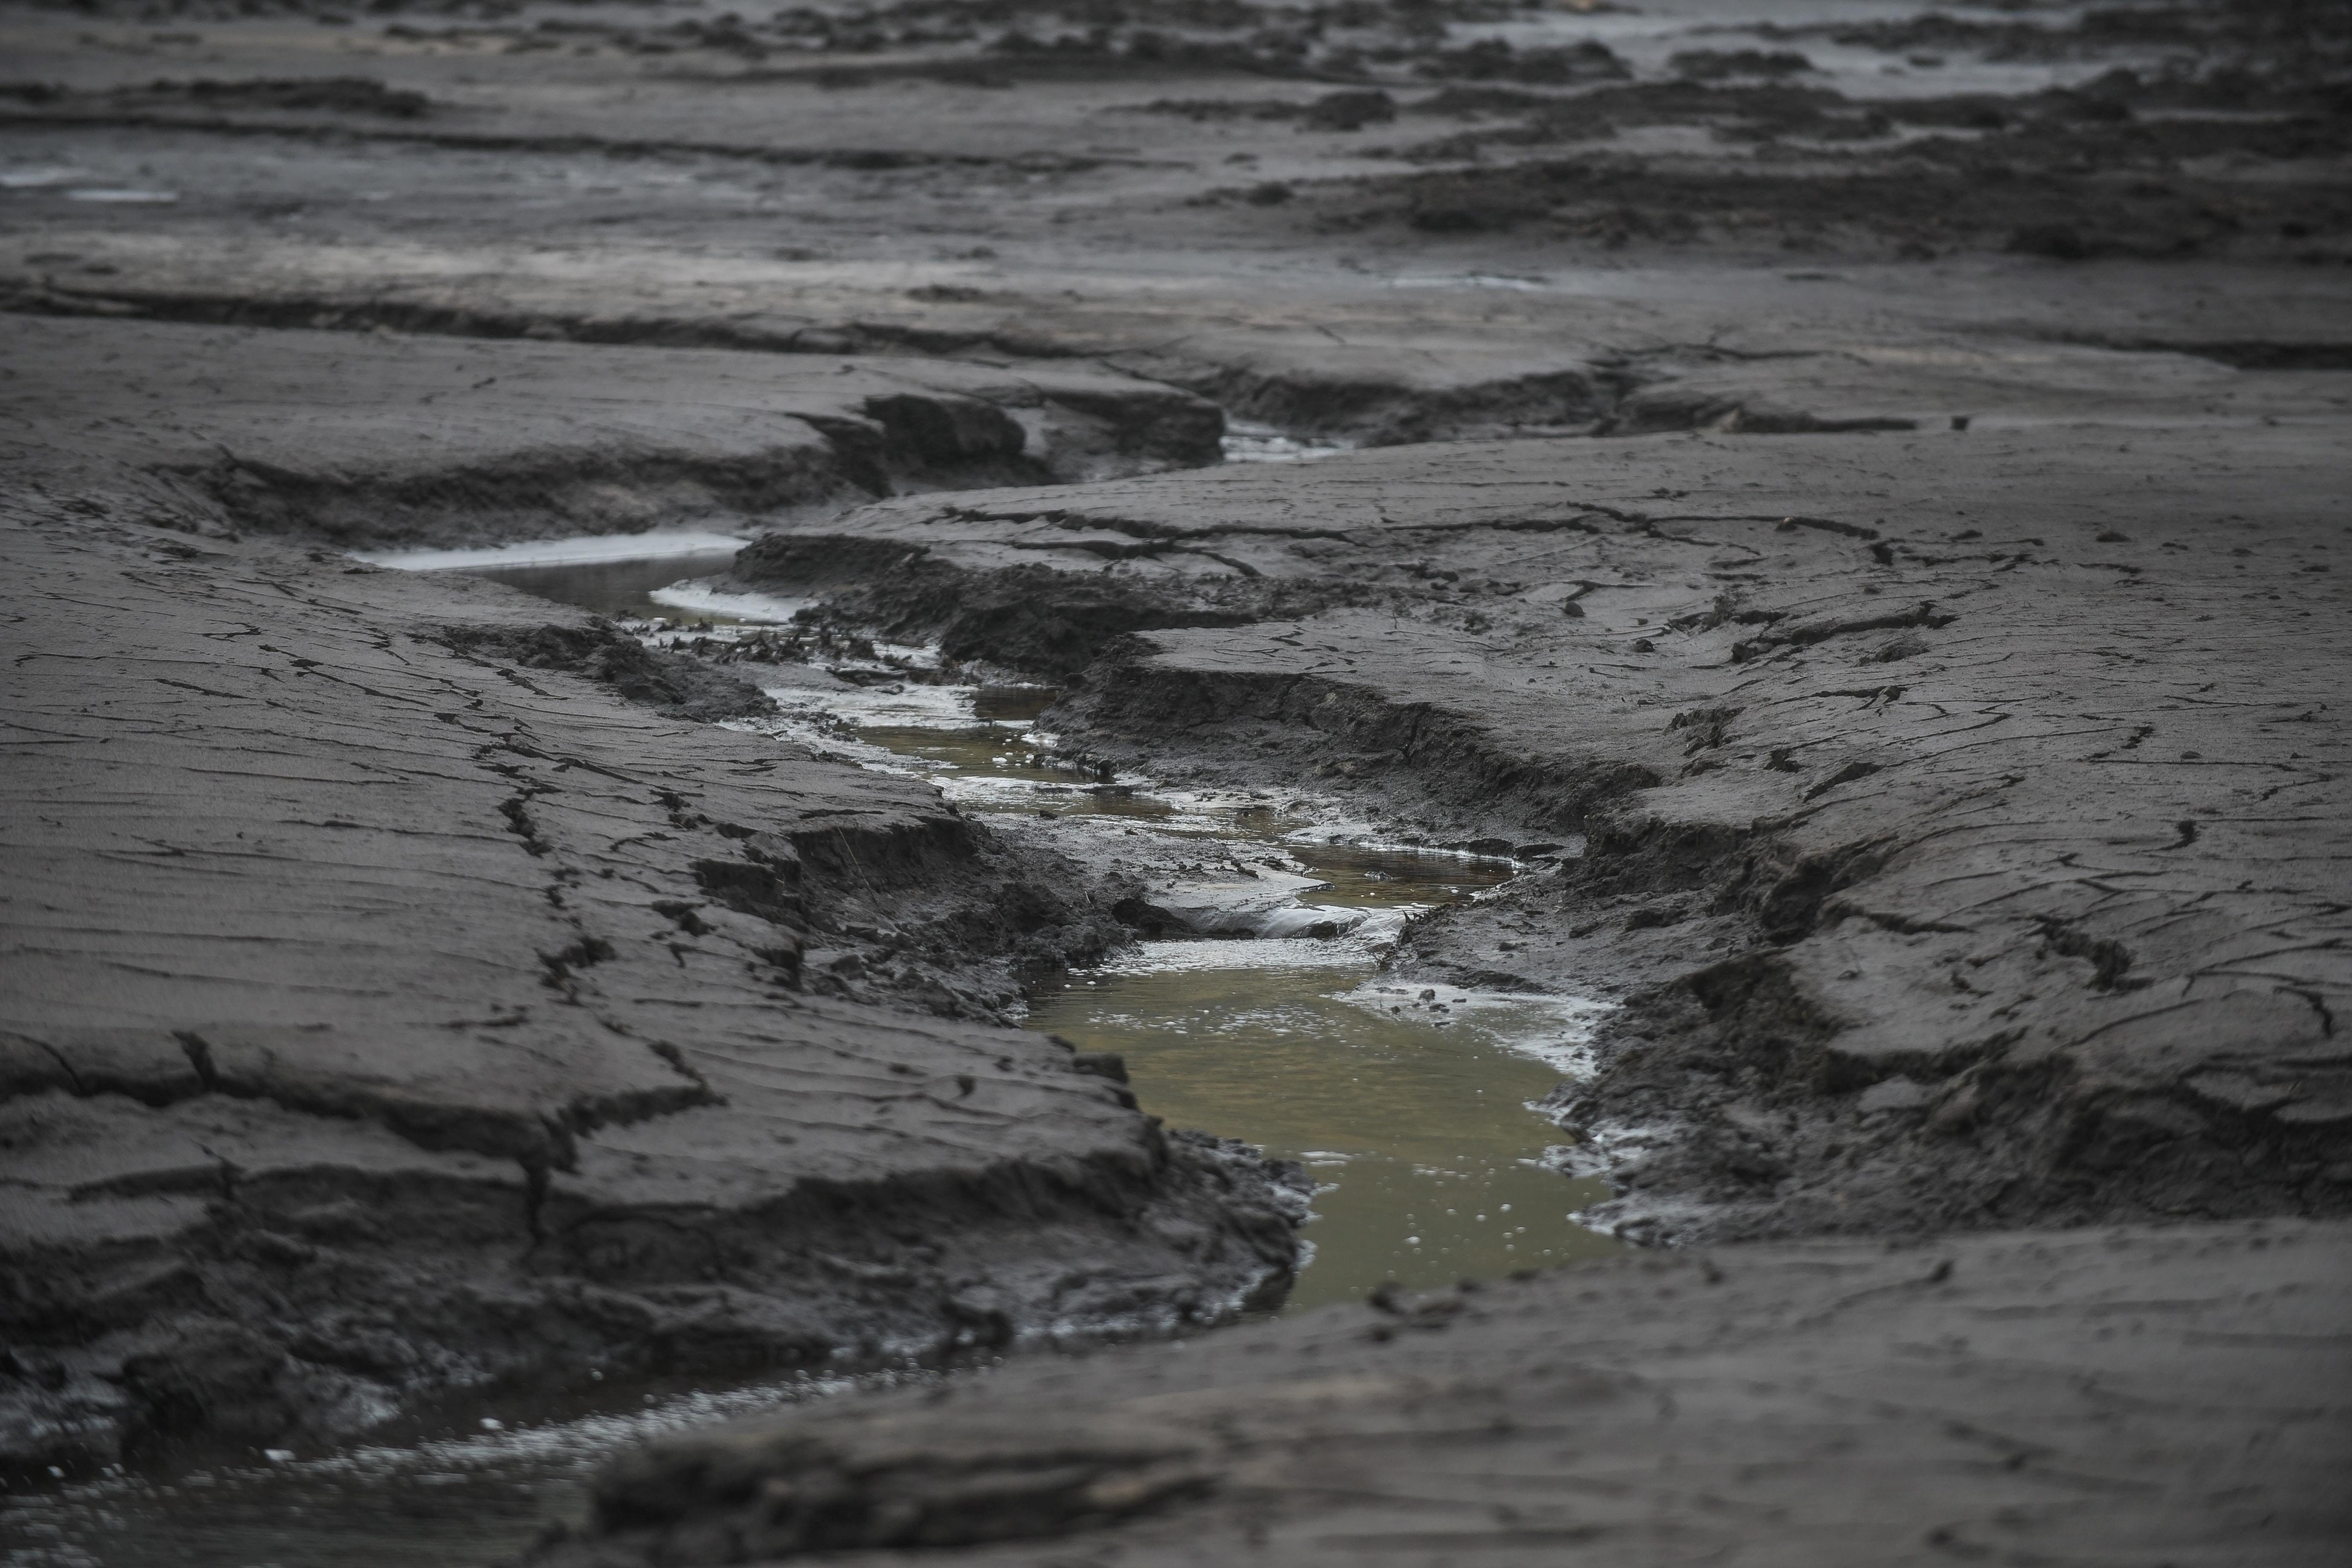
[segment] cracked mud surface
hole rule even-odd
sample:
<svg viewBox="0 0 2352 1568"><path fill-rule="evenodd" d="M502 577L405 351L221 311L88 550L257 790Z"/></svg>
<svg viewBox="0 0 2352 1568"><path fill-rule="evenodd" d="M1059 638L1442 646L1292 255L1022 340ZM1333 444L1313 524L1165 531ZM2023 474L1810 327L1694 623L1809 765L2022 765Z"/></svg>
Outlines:
<svg viewBox="0 0 2352 1568"><path fill-rule="evenodd" d="M1108 1064L1012 1026L1040 975L1095 962L1171 917L1054 823L996 820L760 731L772 667L669 649L494 584L371 570L339 552L691 530L750 542L716 587L817 600L825 637L929 643L980 680L1045 682L1066 763L1334 800L1389 837L1518 856L1536 871L1408 926L1383 979L1615 1002L1583 1072L1548 1097L1561 1173L1615 1184L1595 1221L1682 1250L1002 1372L667 1441L614 1467L549 1562L961 1561L2327 1561L2344 1538L2344 1280L2352 1197L2345 473L2352 323L2344 21L2328 5L1809 5L1179 6L251 5L97 4L0 14L0 519L9 633L0 1078L0 1453L15 1479L329 1447L410 1412L636 1375L724 1378L1213 1321L1276 1297L1297 1264L1297 1195L1248 1152L1160 1128Z"/></svg>
<svg viewBox="0 0 2352 1568"><path fill-rule="evenodd" d="M1401 973L1531 989L1601 986L1631 1004L1604 1031L1603 1072L1558 1102L1602 1148L1633 1134L1650 1150L1610 1167L1630 1186L1622 1215L1667 1235L1737 1236L2267 1212L2341 1212L2351 1106L2334 1040L2345 1007L2341 653L2339 465L2295 432L2168 433L2160 476L2136 444L2045 431L1744 442L1729 437L1643 438L1558 452L1536 445L1366 452L1318 464L1309 491L1285 472L1244 468L1031 495L886 503L827 527L905 542L979 574L1122 548L1171 619L1192 576L1233 562L1264 604L1321 598L1320 613L1223 628L1235 588L1213 576L1197 627L1137 633L1050 721L1120 763L1192 756L1208 778L1243 776L1273 735L1299 777L1400 807L1466 842L1586 841L1560 872L1416 924Z"/></svg>
<svg viewBox="0 0 2352 1568"><path fill-rule="evenodd" d="M496 588L378 571L334 556L75 519L70 484L122 478L163 509L173 489L84 463L11 500L14 962L5 1052L16 1462L86 1462L162 1444L323 1441L368 1426L422 1391L635 1370L814 1365L1090 1323L1216 1311L1291 1268L1290 1224L1248 1165L1160 1134L1121 1089L1038 1036L998 1028L1018 961L1098 950L1117 929L1055 865L1011 855L919 783L899 784L618 699L719 711L767 705L755 689ZM803 994L800 959L811 940L903 953L894 1008Z"/></svg>

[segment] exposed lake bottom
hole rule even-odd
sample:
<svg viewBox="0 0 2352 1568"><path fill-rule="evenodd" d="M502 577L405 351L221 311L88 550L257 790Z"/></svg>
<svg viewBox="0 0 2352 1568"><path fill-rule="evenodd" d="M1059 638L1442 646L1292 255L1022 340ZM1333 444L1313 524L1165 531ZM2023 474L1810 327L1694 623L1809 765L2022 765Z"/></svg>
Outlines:
<svg viewBox="0 0 2352 1568"><path fill-rule="evenodd" d="M1362 1297L1389 1282L1423 1289L1612 1252L1622 1244L1578 1224L1576 1213L1609 1195L1604 1183L1566 1177L1551 1158L1564 1136L1533 1104L1582 1068L1581 1044L1604 1006L1581 998L1410 984L1383 973L1381 960L1408 919L1528 874L1517 863L1395 841L1296 792L1183 792L1139 776L1106 779L1061 761L1035 722L1051 689L957 682L914 648L883 648L835 662L741 671L769 687L782 717L743 724L879 769L929 778L961 808L1012 829L1022 818L1244 865L1286 867L1234 916L1256 931L1150 939L1033 990L1026 1026L1124 1058L1140 1107L1167 1123L1242 1139L1304 1166L1317 1184L1303 1265L1284 1312ZM944 1375L910 1365L900 1373L499 1397L404 1426L378 1444L319 1458L279 1457L163 1478L117 1474L28 1501L11 1514L0 1568L489 1568L521 1552L550 1521L578 1517L591 1475L612 1454L667 1429L771 1410L877 1381ZM621 617L655 647L772 633L806 601L719 594L686 574L724 564L710 541L694 538L690 552L658 560L614 559L613 545L489 552L395 563L478 572L544 597Z"/></svg>

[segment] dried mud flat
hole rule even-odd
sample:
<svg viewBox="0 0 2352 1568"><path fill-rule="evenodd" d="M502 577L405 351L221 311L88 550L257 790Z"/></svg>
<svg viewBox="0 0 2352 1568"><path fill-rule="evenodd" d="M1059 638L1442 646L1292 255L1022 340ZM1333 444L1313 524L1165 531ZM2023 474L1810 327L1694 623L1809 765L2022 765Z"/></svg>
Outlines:
<svg viewBox="0 0 2352 1568"><path fill-rule="evenodd" d="M2336 1482L2352 1451L2347 731L2348 35L2327 5L1982 9L1675 4L1650 6L793 7L16 8L0 18L0 535L8 555L0 1457L23 1486L267 1449L317 1452L428 1406L608 1377L824 1370L1026 1344L993 1375L667 1439L613 1466L545 1563L1737 1561L2335 1562L2351 1528ZM1075 764L1330 799L1391 835L1521 857L1533 872L1406 928L1391 977L1617 1002L1554 1113L1568 1170L1608 1176L1623 1259L1193 1335L1280 1297L1298 1263L1297 1174L1145 1115L1117 1067L1015 1027L1025 984L1135 939L1132 891L1056 837L774 739L744 665L652 649L608 623L473 579L375 570L341 552L680 529L750 539L721 586L823 598L818 623L1063 690L1046 721ZM1173 1333L1177 1342L1055 1354L1040 1344Z"/></svg>

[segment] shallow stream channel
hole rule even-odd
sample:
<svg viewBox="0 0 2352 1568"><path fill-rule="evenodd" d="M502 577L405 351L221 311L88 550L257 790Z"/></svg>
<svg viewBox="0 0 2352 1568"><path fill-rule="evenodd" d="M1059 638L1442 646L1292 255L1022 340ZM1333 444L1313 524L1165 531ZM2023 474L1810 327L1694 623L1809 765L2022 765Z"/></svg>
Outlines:
<svg viewBox="0 0 2352 1568"><path fill-rule="evenodd" d="M1565 1176L1551 1157L1565 1137L1534 1104L1585 1066L1585 1042L1603 1005L1582 998L1409 984L1382 971L1381 957L1415 914L1487 893L1530 867L1399 840L1311 795L1284 790L1189 792L1129 774L1108 779L1061 759L1037 721L1056 693L1044 687L955 679L927 649L850 643L811 662L730 663L778 700L781 717L735 722L861 765L931 781L961 809L1007 826L1095 835L1188 873L1160 897L1204 934L1149 939L1031 989L1025 1026L1125 1059L1140 1107L1169 1123L1241 1138L1305 1166L1316 1182L1306 1264L1284 1312L1362 1297L1389 1281L1423 1290L1613 1251L1620 1244L1578 1224L1577 1212L1608 1195L1604 1184ZM518 1553L548 1521L578 1513L593 1469L615 1450L665 1429L776 1407L873 1383L968 1374L914 1367L902 1372L718 1387L615 1387L607 1397L420 1420L357 1452L159 1479L116 1476L67 1491L17 1518L40 1535L0 1552L0 1568L294 1568L331 1560L343 1568L488 1568ZM464 571L613 617L656 648L785 637L803 601L719 593L703 580L724 569L740 542L717 535L677 534L375 558L404 568Z"/></svg>

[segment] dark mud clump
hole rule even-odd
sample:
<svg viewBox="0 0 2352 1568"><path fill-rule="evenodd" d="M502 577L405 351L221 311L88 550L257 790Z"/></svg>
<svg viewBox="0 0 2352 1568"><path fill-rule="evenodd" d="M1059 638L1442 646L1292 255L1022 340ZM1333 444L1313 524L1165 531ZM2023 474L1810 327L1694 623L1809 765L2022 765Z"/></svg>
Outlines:
<svg viewBox="0 0 2352 1568"><path fill-rule="evenodd" d="M1668 65L1681 76L1693 80L1713 80L1740 77L1779 77L1806 72L1813 68L1809 58L1792 51L1764 51L1750 49L1726 51L1703 49L1679 52L1671 57Z"/></svg>

